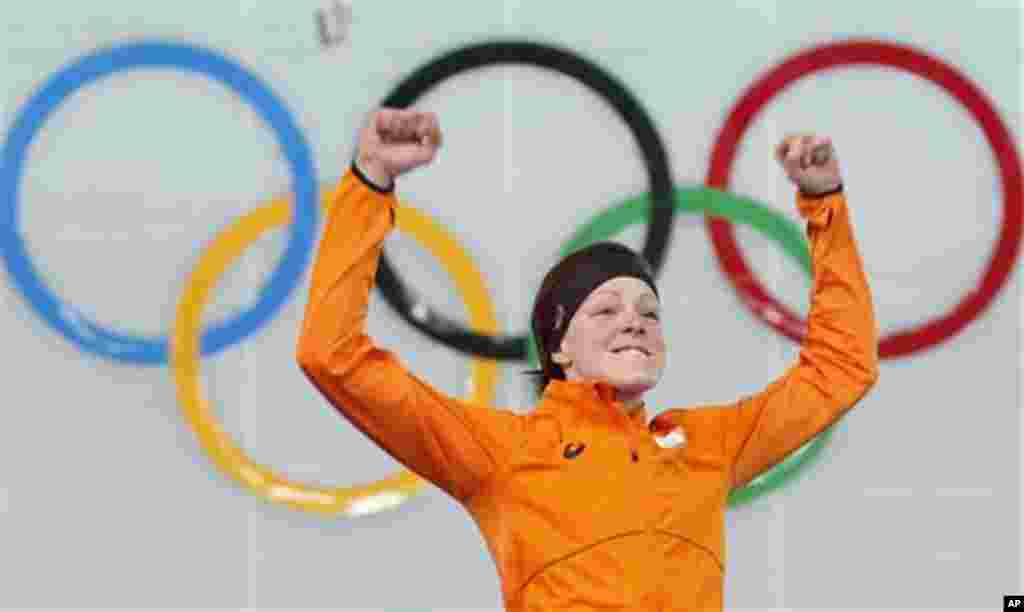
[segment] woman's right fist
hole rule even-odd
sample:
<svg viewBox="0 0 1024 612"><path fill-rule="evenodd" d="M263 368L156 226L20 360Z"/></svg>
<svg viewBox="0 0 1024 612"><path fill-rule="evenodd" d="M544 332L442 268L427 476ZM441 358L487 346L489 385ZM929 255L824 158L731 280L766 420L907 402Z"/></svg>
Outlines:
<svg viewBox="0 0 1024 612"><path fill-rule="evenodd" d="M384 108L374 112L360 134L357 158L358 167L372 181L381 186L391 186L395 178L432 160L441 144L441 133L437 117L433 113L408 110Z"/></svg>

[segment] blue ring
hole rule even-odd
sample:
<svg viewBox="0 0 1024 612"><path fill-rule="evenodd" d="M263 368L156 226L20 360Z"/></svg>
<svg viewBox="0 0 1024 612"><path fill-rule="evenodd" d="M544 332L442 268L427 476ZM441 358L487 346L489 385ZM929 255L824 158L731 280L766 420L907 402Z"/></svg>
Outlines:
<svg viewBox="0 0 1024 612"><path fill-rule="evenodd" d="M220 82L246 101L274 131L292 174L293 205L289 241L283 257L267 282L260 290L257 302L231 319L213 326L204 332L201 339L202 355L210 355L246 338L270 319L285 302L300 280L314 245L319 199L316 174L308 144L282 101L257 77L229 59L208 50L182 44L166 42L140 42L116 46L90 54L63 68L50 78L20 111L3 146L0 171L0 251L15 284L35 311L50 325L84 350L116 361L140 364L166 364L168 357L168 339L136 336L110 330L86 318L73 306L63 301L45 284L30 258L18 231L18 199L19 185L30 143L45 122L63 102L80 88L122 70L142 68L171 68L196 72Z"/></svg>

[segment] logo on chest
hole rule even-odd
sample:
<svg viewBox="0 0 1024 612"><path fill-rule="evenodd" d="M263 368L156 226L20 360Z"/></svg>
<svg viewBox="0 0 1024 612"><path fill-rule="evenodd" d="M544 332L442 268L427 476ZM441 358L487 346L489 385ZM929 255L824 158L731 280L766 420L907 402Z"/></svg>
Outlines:
<svg viewBox="0 0 1024 612"><path fill-rule="evenodd" d="M580 442L574 442L569 444L564 448L563 457L567 459L574 459L580 455L586 447L586 445Z"/></svg>
<svg viewBox="0 0 1024 612"><path fill-rule="evenodd" d="M654 433L654 438L656 443L660 448L667 449L671 449L680 447L686 444L686 435L683 427L676 427L666 432L658 432Z"/></svg>

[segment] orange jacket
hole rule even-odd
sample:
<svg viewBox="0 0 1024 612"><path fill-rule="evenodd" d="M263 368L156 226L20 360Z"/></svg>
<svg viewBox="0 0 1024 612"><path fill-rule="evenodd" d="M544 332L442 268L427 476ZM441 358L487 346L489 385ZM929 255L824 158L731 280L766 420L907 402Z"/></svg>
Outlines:
<svg viewBox="0 0 1024 612"><path fill-rule="evenodd" d="M877 378L877 333L869 289L852 234L845 198L841 193L819 198L796 198L801 213L807 219L815 279L807 340L796 364L759 394L731 404L663 412L649 424L644 407L628 413L605 384L554 381L528 416L470 403L445 395L408 372L393 354L375 345L365 332L366 311L382 244L394 223L395 196L376 192L350 171L344 178L317 255L297 355L300 365L316 387L344 416L395 459L448 493L471 513L484 537L499 572L507 610L722 610L725 512L729 489L746 483L836 421L865 394ZM663 448L654 434L681 427L685 444Z"/></svg>

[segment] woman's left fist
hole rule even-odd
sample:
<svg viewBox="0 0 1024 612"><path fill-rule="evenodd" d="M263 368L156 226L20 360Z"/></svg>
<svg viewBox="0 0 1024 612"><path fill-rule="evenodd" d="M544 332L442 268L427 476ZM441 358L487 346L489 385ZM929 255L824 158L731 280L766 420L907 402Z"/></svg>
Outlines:
<svg viewBox="0 0 1024 612"><path fill-rule="evenodd" d="M788 136L776 148L775 157L782 166L790 180L805 194L818 194L836 190L843 184L838 162L830 139L812 134Z"/></svg>

